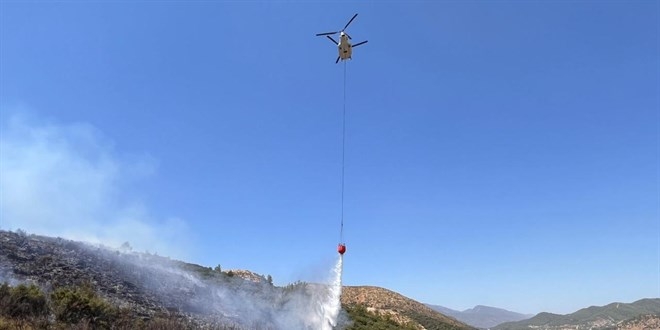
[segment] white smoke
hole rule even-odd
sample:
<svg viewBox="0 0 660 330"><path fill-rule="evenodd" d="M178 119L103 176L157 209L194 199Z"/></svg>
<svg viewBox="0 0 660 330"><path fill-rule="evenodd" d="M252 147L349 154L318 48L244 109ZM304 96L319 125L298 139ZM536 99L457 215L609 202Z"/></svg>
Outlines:
<svg viewBox="0 0 660 330"><path fill-rule="evenodd" d="M148 156L132 157L116 153L112 142L92 125L81 123L61 125L21 115L14 115L4 118L0 125L0 228L11 230L21 229L33 233L117 246L128 240L135 248L158 252L175 257L185 257L180 249L171 248L184 245L187 238L186 224L178 218L154 219L145 204L135 196L127 195L135 181L153 175L156 169L154 160Z"/></svg>
<svg viewBox="0 0 660 330"><path fill-rule="evenodd" d="M15 286L21 283L21 281L20 281L13 276L12 275L10 270L0 268L0 284L4 284L5 283L11 286Z"/></svg>
<svg viewBox="0 0 660 330"><path fill-rule="evenodd" d="M323 330L342 329L343 325L338 324L340 309L342 258L338 258L326 281L319 283L309 283L299 282L283 287L276 287L264 280L255 282L197 266L189 266L184 269L181 263L161 257L130 252L120 254L107 250L90 249L95 253L99 253L102 260L115 260L124 282L129 282L145 290L153 297L158 297L161 305L166 304L169 309L174 307L185 313L193 313L203 320L211 321L244 329L304 329Z"/></svg>
<svg viewBox="0 0 660 330"><path fill-rule="evenodd" d="M240 324L245 324L275 329L302 329L327 330L338 329L338 316L341 309L340 298L341 293L342 257L340 256L331 270L327 279L322 283L316 283L312 284L302 283L283 289L261 286L254 290L244 287L239 291L232 290L226 286L213 286L216 297L221 299L213 302L215 312L226 312L227 303L233 307L234 316L240 319Z"/></svg>
<svg viewBox="0 0 660 330"><path fill-rule="evenodd" d="M0 122L0 229L9 230L21 229L38 235L56 236L118 248L123 242L129 242L138 251L147 250L182 259L181 246L189 246L185 239L189 236L185 222L175 218L162 220L153 218L145 204L136 197L126 195L135 181L155 174L156 168L154 160L147 156L131 157L117 153L111 141L92 125L81 123L61 125L23 116L10 116L7 122ZM183 310L190 310L201 315L211 315L226 323L233 323L248 328L273 329L336 329L340 307L342 257L339 257L323 283L294 285L283 288L275 287L266 282L257 283L218 275L213 282L190 270L181 268L171 259L129 252L123 253L102 249L92 249L106 259L121 261L123 274L141 287L162 297L162 301L177 301ZM9 272L0 273L0 280L10 280Z"/></svg>

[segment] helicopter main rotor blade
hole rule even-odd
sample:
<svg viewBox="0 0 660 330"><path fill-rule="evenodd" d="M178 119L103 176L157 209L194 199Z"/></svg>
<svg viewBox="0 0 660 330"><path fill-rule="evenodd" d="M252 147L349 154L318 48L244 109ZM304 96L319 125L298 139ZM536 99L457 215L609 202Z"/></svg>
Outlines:
<svg viewBox="0 0 660 330"><path fill-rule="evenodd" d="M352 40L351 36L349 34L345 32L343 33L351 40Z"/></svg>
<svg viewBox="0 0 660 330"><path fill-rule="evenodd" d="M365 41L357 43L353 45L352 46L352 47L356 47L366 43L369 41L367 40L365 40Z"/></svg>
<svg viewBox="0 0 660 330"><path fill-rule="evenodd" d="M328 35L326 37L332 41L335 45L339 45L339 43L334 39Z"/></svg>
<svg viewBox="0 0 660 330"><path fill-rule="evenodd" d="M342 30L342 31L346 29L357 16L358 14L356 13L349 21Z"/></svg>
<svg viewBox="0 0 660 330"><path fill-rule="evenodd" d="M320 36L333 35L338 33L341 31L337 31L333 32L329 32L316 34L316 36Z"/></svg>
<svg viewBox="0 0 660 330"><path fill-rule="evenodd" d="M339 62L340 58L338 55L336 62L335 63L337 64Z"/></svg>

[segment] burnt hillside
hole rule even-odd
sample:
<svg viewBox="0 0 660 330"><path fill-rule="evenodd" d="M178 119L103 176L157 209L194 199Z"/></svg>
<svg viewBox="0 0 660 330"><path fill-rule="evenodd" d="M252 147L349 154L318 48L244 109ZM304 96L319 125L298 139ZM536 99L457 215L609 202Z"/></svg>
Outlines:
<svg viewBox="0 0 660 330"><path fill-rule="evenodd" d="M4 231L0 231L0 279L12 283L34 283L48 292L58 288L91 285L101 297L114 305L127 309L134 317L146 320L164 315L185 320L196 328L214 325L243 327L247 328L280 329L288 327L298 319L282 310L292 310L304 306L305 299L310 299L316 292L301 292L295 285L283 288L272 286L262 277L249 272L223 272L155 255L134 252L129 249L113 249L62 239ZM247 274L248 279L243 279L242 274Z"/></svg>

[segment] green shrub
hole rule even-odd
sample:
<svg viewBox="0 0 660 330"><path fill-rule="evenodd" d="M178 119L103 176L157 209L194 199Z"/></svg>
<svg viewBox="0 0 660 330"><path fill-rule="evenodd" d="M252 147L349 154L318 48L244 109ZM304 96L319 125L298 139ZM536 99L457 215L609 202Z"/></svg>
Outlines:
<svg viewBox="0 0 660 330"><path fill-rule="evenodd" d="M362 305L343 306L347 312L352 323L347 329L350 330L365 330L369 329L388 330L417 330L418 328L410 324L402 325L393 320L388 316L379 315L369 311Z"/></svg>
<svg viewBox="0 0 660 330"><path fill-rule="evenodd" d="M0 287L0 315L4 315L4 309L7 304L10 297L11 292L11 288L7 283L3 283Z"/></svg>
<svg viewBox="0 0 660 330"><path fill-rule="evenodd" d="M87 285L82 286L74 289L68 288L60 288L54 291L51 296L55 314L57 321L68 324L77 324L83 321L88 322L92 328L100 328L109 329L114 322L118 318L119 310L98 296L91 286Z"/></svg>
<svg viewBox="0 0 660 330"><path fill-rule="evenodd" d="M47 297L36 285L21 285L12 287L5 283L0 285L0 330L30 330L37 329L70 330L114 329L119 330L189 330L195 329L199 326L189 321L184 317L179 317L168 315L159 315L152 318L143 319L135 314L128 308L119 309L102 299L89 284L70 288L58 288ZM211 330L232 330L240 328L229 325L218 325L207 328ZM55 315L55 320L49 317L51 313Z"/></svg>
<svg viewBox="0 0 660 330"><path fill-rule="evenodd" d="M46 329L48 324L41 323L36 325L27 320L13 319L5 319L2 317L0 317L0 330L27 330Z"/></svg>
<svg viewBox="0 0 660 330"><path fill-rule="evenodd" d="M0 315L15 319L31 319L45 317L49 314L48 304L46 298L39 288L35 284L26 285L22 284L12 288L5 283L0 288Z"/></svg>

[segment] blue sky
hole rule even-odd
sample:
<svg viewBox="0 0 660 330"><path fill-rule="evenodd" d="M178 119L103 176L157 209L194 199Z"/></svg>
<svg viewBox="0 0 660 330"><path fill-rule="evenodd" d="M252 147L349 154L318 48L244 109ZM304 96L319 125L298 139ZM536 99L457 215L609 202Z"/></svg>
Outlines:
<svg viewBox="0 0 660 330"><path fill-rule="evenodd" d="M655 1L442 1L382 2L60 1L1 1L0 20L1 227L109 242L129 241L136 247L212 266L248 269L273 276L277 284L318 278L335 258L340 216L341 133L343 64L334 65L336 50L329 41L313 34L341 28L354 13L360 13L348 30L355 41L368 40L347 64L345 220L345 285L379 285L420 301L462 310L480 303L526 313L546 312L567 313L586 306L660 296L660 6Z"/></svg>

